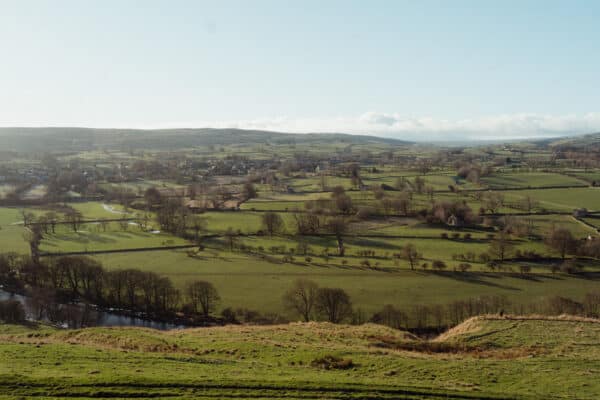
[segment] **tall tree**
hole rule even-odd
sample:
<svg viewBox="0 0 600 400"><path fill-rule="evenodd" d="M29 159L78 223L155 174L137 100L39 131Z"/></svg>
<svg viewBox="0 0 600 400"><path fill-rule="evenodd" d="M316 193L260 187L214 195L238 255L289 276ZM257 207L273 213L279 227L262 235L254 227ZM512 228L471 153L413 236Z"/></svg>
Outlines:
<svg viewBox="0 0 600 400"><path fill-rule="evenodd" d="M490 243L489 251L493 257L502 262L508 257L509 257L514 247L510 240L510 236L505 232L501 230L496 236Z"/></svg>
<svg viewBox="0 0 600 400"><path fill-rule="evenodd" d="M195 312L201 312L204 317L208 317L215 309L220 300L220 296L214 286L210 282L204 281L196 281L188 284L186 292L188 300Z"/></svg>
<svg viewBox="0 0 600 400"><path fill-rule="evenodd" d="M339 323L350 316L352 313L352 306L350 298L344 290L339 288L320 288L317 292L316 308L327 321L334 323Z"/></svg>
<svg viewBox="0 0 600 400"><path fill-rule="evenodd" d="M411 270L414 270L415 266L417 265L419 260L421 257L416 248L414 244L409 243L405 245L404 245L401 251L401 257L409 263Z"/></svg>
<svg viewBox="0 0 600 400"><path fill-rule="evenodd" d="M271 236L282 231L284 226L283 220L279 214L274 212L265 212L262 216L262 224L267 233Z"/></svg>
<svg viewBox="0 0 600 400"><path fill-rule="evenodd" d="M328 221L327 226L328 231L333 234L336 238L338 245L338 255L343 257L345 254L345 249L343 237L348 229L348 224L345 218L341 217L334 217Z"/></svg>
<svg viewBox="0 0 600 400"><path fill-rule="evenodd" d="M316 301L318 289L317 284L312 281L305 279L299 279L294 282L292 287L284 294L283 299L284 306L288 309L298 313L306 322L310 321Z"/></svg>
<svg viewBox="0 0 600 400"><path fill-rule="evenodd" d="M549 246L551 250L556 251L560 256L564 260L567 254L575 251L577 242L569 230L565 228L557 228L553 229L545 241L547 246Z"/></svg>

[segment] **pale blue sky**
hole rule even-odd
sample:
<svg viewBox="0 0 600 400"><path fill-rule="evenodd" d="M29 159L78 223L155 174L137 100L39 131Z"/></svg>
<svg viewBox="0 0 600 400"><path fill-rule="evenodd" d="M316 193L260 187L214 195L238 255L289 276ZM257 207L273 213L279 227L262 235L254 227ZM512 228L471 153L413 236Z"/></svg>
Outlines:
<svg viewBox="0 0 600 400"><path fill-rule="evenodd" d="M409 136L426 132L438 137L480 132L491 137L577 133L600 129L600 1L318 1L110 1L106 0L0 1L0 125L64 125L118 127L232 126L297 131L343 131Z"/></svg>

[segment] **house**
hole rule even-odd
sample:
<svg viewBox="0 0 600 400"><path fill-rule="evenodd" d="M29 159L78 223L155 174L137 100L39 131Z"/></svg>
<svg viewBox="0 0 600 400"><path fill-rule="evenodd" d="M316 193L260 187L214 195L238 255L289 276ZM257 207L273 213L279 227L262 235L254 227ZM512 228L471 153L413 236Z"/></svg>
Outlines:
<svg viewBox="0 0 600 400"><path fill-rule="evenodd" d="M462 226L462 222L458 217L453 214L447 219L446 224L449 226L455 227L459 227Z"/></svg>
<svg viewBox="0 0 600 400"><path fill-rule="evenodd" d="M197 212L203 211L207 208L204 200L190 200L185 203L185 205L189 210Z"/></svg>

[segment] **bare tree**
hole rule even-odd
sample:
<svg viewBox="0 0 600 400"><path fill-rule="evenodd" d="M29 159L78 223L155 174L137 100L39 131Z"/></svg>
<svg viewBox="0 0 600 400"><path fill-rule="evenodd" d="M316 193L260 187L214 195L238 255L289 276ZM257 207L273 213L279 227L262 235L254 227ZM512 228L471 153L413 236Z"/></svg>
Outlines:
<svg viewBox="0 0 600 400"><path fill-rule="evenodd" d="M305 279L299 279L294 282L292 287L284 294L283 299L284 306L288 309L298 313L306 322L310 321L316 301L318 289L317 284L312 281Z"/></svg>
<svg viewBox="0 0 600 400"><path fill-rule="evenodd" d="M242 194L244 199L247 200L257 197L257 193L256 189L252 183L247 181L244 185Z"/></svg>
<svg viewBox="0 0 600 400"><path fill-rule="evenodd" d="M274 212L265 212L262 216L262 222L263 226L270 236L272 236L277 233L282 231L284 227L283 220L279 214Z"/></svg>
<svg viewBox="0 0 600 400"><path fill-rule="evenodd" d="M294 213L293 216L296 227L298 234L302 235L317 234L321 226L321 221L318 215L308 212L306 213Z"/></svg>
<svg viewBox="0 0 600 400"><path fill-rule="evenodd" d="M568 253L573 252L576 248L576 240L568 229L564 228L557 228L552 230L550 234L546 239L546 244L553 250L559 253L560 257L564 260L567 254Z"/></svg>
<svg viewBox="0 0 600 400"><path fill-rule="evenodd" d="M29 243L30 249L31 258L35 263L39 263L39 248L41 241L43 238L43 233L41 225L33 224L28 227L23 235L25 240Z"/></svg>
<svg viewBox="0 0 600 400"><path fill-rule="evenodd" d="M343 237L348 229L348 224L346 220L342 217L336 217L329 220L327 224L328 229L336 238L338 245L338 255L343 257L345 254L345 249Z"/></svg>
<svg viewBox="0 0 600 400"><path fill-rule="evenodd" d="M413 244L409 243L405 245L404 245L401 251L401 257L409 263L411 270L414 270L415 267L418 263L421 257L416 248Z"/></svg>
<svg viewBox="0 0 600 400"><path fill-rule="evenodd" d="M416 176L414 180L414 185L416 192L420 194L423 192L425 185L425 179L419 176Z"/></svg>
<svg viewBox="0 0 600 400"><path fill-rule="evenodd" d="M193 215L190 219L191 219L190 224L194 232L194 238L195 242L199 247L200 245L200 232L205 230L207 225L207 223L206 218L197 215Z"/></svg>
<svg viewBox="0 0 600 400"><path fill-rule="evenodd" d="M344 290L339 288L321 288L317 290L316 307L320 314L328 321L334 323L340 323L345 319L352 315L352 306L350 298Z"/></svg>
<svg viewBox="0 0 600 400"><path fill-rule="evenodd" d="M214 286L210 282L204 281L196 281L188 284L186 292L188 300L195 312L201 312L204 317L208 317L213 312L214 312L217 305L220 300L220 296Z"/></svg>
<svg viewBox="0 0 600 400"><path fill-rule="evenodd" d="M228 227L224 235L227 243L231 252L233 250L236 245L238 241L237 235L235 231L234 231L232 227Z"/></svg>
<svg viewBox="0 0 600 400"><path fill-rule="evenodd" d="M505 232L501 231L490 243L489 251L493 257L502 262L510 255L514 247L510 240L510 236Z"/></svg>
<svg viewBox="0 0 600 400"><path fill-rule="evenodd" d="M79 228L82 223L83 217L81 213L77 210L72 209L68 211L65 216L65 220L70 224L73 231L73 232L77 232Z"/></svg>
<svg viewBox="0 0 600 400"><path fill-rule="evenodd" d="M109 223L106 219L102 218L99 222L104 232L106 232L107 228L109 224Z"/></svg>

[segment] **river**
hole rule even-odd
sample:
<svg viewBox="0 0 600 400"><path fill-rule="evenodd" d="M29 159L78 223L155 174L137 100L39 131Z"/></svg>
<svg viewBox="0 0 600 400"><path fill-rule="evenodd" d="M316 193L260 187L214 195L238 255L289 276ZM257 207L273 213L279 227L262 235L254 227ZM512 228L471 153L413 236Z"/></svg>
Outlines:
<svg viewBox="0 0 600 400"><path fill-rule="evenodd" d="M0 289L0 300L17 300L22 304L28 320L48 322L63 328L78 328L96 326L108 327L113 326L141 327L165 330L183 328L183 326L170 323L155 321L142 318L122 315L114 312L98 310L90 305L82 304L63 304L53 305L51 309L45 304L41 305L29 297L17 294L10 293L4 290Z"/></svg>

